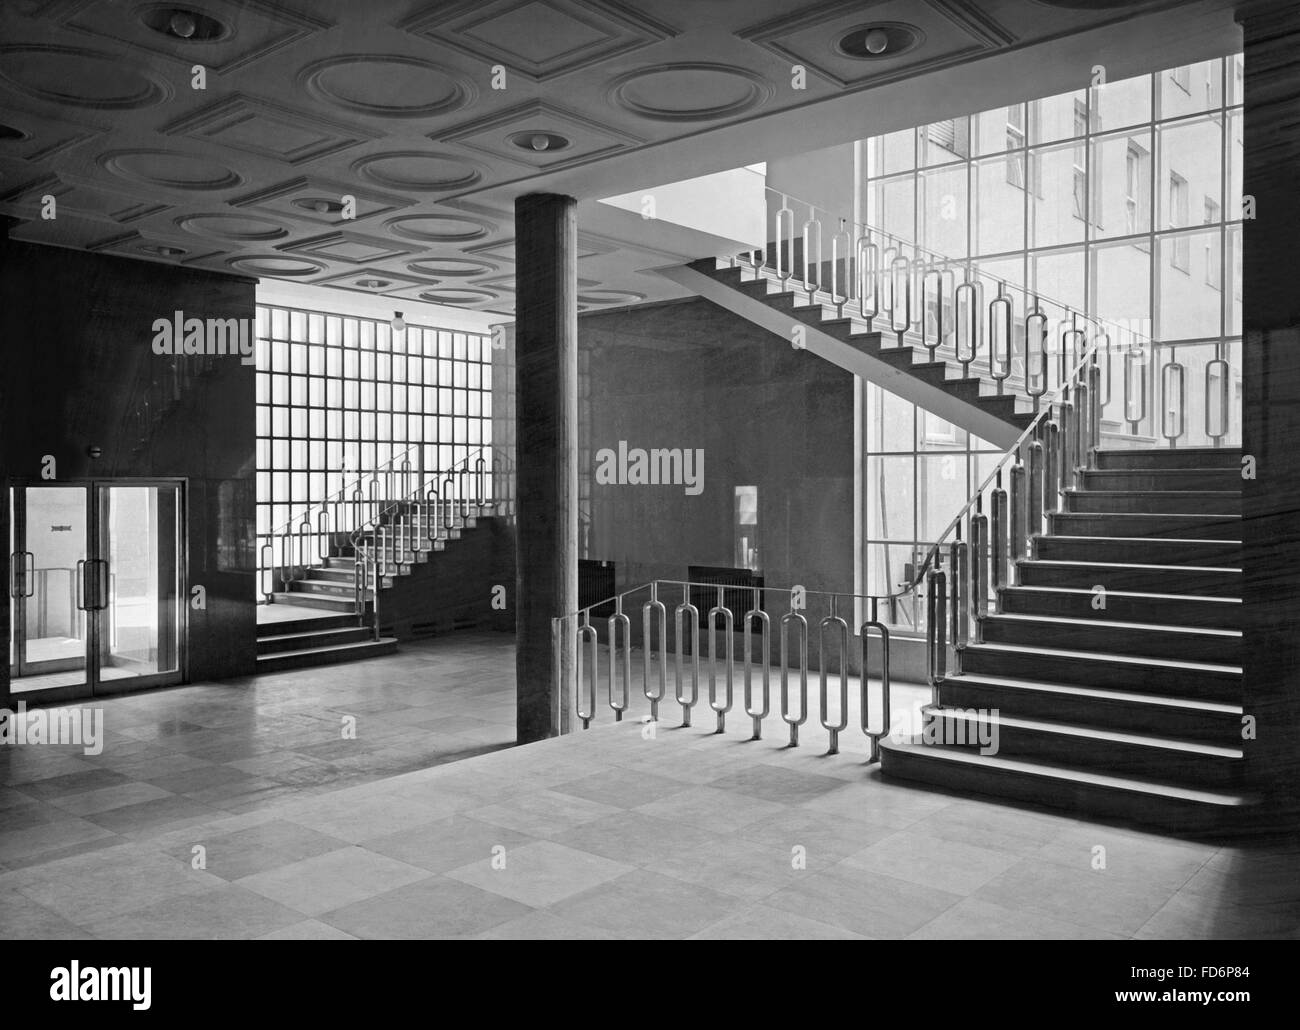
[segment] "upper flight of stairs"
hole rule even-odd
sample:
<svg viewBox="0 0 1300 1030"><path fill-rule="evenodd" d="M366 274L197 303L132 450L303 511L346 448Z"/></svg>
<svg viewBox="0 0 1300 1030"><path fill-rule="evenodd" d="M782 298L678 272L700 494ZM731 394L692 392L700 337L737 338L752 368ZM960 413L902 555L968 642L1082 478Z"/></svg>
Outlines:
<svg viewBox="0 0 1300 1030"><path fill-rule="evenodd" d="M1083 473L1081 489L1066 491L1061 512L1049 516L1049 533L1034 538L1031 556L1017 563L1016 583L999 591L994 608L979 620L976 638L958 651L957 670L938 684L938 703L924 709L934 733L902 743L882 742L882 774L1194 834L1237 828L1252 799L1243 790L1240 450L1182 449L1174 451L1109 451L1098 454L1098 469ZM998 753L983 756L971 742L997 725Z"/></svg>
<svg viewBox="0 0 1300 1030"><path fill-rule="evenodd" d="M868 330L866 322L853 314L853 305L846 305L842 316L825 290L811 296L795 278L783 285L770 268L757 272L742 264L735 266L711 257L679 268L659 269L657 273L790 341L792 323L806 327L806 349L928 410L1002 448L1010 447L1034 418L1033 402L1010 388L1000 392L996 380L977 374L974 363L966 376L950 348L940 348L934 361L923 346L900 345L896 332Z"/></svg>

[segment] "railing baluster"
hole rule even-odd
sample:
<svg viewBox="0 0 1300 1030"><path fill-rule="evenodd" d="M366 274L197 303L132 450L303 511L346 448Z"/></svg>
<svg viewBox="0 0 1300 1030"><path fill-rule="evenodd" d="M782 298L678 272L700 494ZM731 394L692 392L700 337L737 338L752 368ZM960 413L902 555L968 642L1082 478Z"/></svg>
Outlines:
<svg viewBox="0 0 1300 1030"><path fill-rule="evenodd" d="M870 600L870 618L861 627L862 652L860 686L860 727L872 744L868 762L876 762L880 760L879 740L891 730L890 636L888 628L878 619L878 599L874 596ZM874 628L879 632L881 641L881 695L882 699L881 712L882 719L880 732L873 732L869 725L869 631Z"/></svg>
<svg viewBox="0 0 1300 1030"><path fill-rule="evenodd" d="M743 647L744 669L744 701L746 713L753 721L753 740L762 739L762 721L768 716L770 709L770 641L771 621L767 613L761 609L761 588L754 587L754 605L744 618L744 643ZM753 703L752 658L753 643L752 626L756 619L761 627L762 709L756 709Z"/></svg>
<svg viewBox="0 0 1300 1030"><path fill-rule="evenodd" d="M682 707L682 727L691 726L692 709L698 700L700 666L699 643L699 610L689 601L689 586L684 586L684 601L676 607L674 627L675 633L675 698ZM687 622L691 635L691 690L689 695L683 694L683 646L684 640L683 615L687 615Z"/></svg>
<svg viewBox="0 0 1300 1030"><path fill-rule="evenodd" d="M576 714L582 722L584 730L588 728L595 714L599 671L599 644L597 631L590 623L590 609L585 609L582 614L583 620L577 631L575 709ZM585 714L582 707L584 661L583 654L584 642L589 650L587 673L587 706Z"/></svg>
<svg viewBox="0 0 1300 1030"><path fill-rule="evenodd" d="M781 717L789 727L790 746L797 746L799 742L799 727L807 720L808 682L808 626L806 618L797 611L789 611L780 619L781 631ZM797 719L791 717L789 706L789 678L788 627L795 624L799 649L800 695L800 711Z"/></svg>
<svg viewBox="0 0 1300 1030"><path fill-rule="evenodd" d="M666 694L667 680L667 623L666 607L658 598L658 584L651 584L651 597L643 606L643 691L650 704L650 719L657 722L659 715L659 703ZM657 616L659 651L658 659L659 683L656 693L651 693L651 682L650 667L654 653L652 629L652 612Z"/></svg>
<svg viewBox="0 0 1300 1030"><path fill-rule="evenodd" d="M615 712L615 721L622 721L624 712L628 710L631 678L631 625L629 617L623 612L623 598L620 594L615 600L615 612L608 618L609 648L610 661L607 682L607 704ZM623 644L621 677L618 675L619 657L618 647L619 629L622 628ZM621 678L620 701L616 704L614 698L615 682Z"/></svg>
<svg viewBox="0 0 1300 1030"><path fill-rule="evenodd" d="M831 596L831 614L819 621L819 680L820 720L822 727L828 731L829 743L828 754L837 754L839 750L839 735L848 725L848 668L849 630L847 622L836 613L836 598ZM826 632L829 627L833 629L838 642L838 658L840 682L838 719L831 723L829 710Z"/></svg>
<svg viewBox="0 0 1300 1030"><path fill-rule="evenodd" d="M1162 386L1162 402L1161 434L1173 448L1184 434L1186 426L1186 368L1172 356L1170 361L1163 366L1161 374Z"/></svg>
<svg viewBox="0 0 1300 1030"><path fill-rule="evenodd" d="M927 575L927 679L932 691L932 704L939 704L939 684L946 675L947 653L946 577L942 570L932 569Z"/></svg>
<svg viewBox="0 0 1300 1030"><path fill-rule="evenodd" d="M709 705L716 715L716 733L725 732L725 716L731 709L733 702L734 662L734 615L725 605L723 588L719 585L717 593L717 604L708 612L709 644ZM725 698L720 704L717 695L717 678L716 618L720 614L724 620L723 627L725 635Z"/></svg>

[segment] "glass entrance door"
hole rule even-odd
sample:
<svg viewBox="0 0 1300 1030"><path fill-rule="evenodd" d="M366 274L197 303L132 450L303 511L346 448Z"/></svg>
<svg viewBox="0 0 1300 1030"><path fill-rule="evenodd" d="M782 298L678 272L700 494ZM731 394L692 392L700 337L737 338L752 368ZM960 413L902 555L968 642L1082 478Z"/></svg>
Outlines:
<svg viewBox="0 0 1300 1030"><path fill-rule="evenodd" d="M43 700L83 697L181 681L185 614L180 599L182 577L181 484L122 480L112 482L17 485L10 489L10 694Z"/></svg>

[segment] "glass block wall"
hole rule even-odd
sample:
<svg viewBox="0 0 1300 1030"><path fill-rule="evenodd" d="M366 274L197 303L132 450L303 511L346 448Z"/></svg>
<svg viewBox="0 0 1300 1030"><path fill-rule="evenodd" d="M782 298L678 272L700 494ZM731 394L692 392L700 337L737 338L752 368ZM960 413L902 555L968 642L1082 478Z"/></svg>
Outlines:
<svg viewBox="0 0 1300 1030"><path fill-rule="evenodd" d="M413 324L396 333L388 321L261 305L257 309L257 527L260 582L265 589L267 567L282 560L277 535L289 522L300 522L318 503L355 481L358 474L409 461L413 471L448 470L481 455L491 471L492 368L489 337ZM313 546L319 546L314 515L309 536Z"/></svg>

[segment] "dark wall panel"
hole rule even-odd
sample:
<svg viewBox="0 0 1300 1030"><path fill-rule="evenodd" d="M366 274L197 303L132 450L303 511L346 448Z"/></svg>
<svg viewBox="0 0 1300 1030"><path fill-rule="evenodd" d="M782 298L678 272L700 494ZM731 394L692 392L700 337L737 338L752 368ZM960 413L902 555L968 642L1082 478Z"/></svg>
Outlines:
<svg viewBox="0 0 1300 1030"><path fill-rule="evenodd" d="M153 354L153 321L179 311L196 318L255 318L255 283L200 271L11 242L2 245L0 320L5 365L0 475L38 480L43 455L55 456L59 480L124 477L187 478L188 584L206 587L207 611L190 610L189 672L192 680L250 674L255 669L255 624L253 552L254 460L254 369L236 356L167 358ZM102 456L93 460L86 452L91 445L102 448ZM8 575L8 547L3 549L4 576Z"/></svg>

